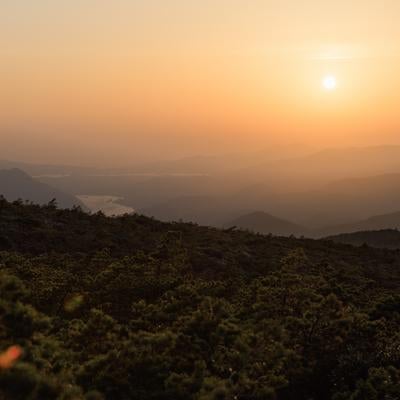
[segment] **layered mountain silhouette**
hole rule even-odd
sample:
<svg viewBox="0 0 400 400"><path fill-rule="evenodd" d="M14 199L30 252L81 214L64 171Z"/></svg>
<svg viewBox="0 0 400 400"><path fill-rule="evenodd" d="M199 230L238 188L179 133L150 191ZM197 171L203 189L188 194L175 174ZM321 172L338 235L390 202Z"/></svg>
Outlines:
<svg viewBox="0 0 400 400"><path fill-rule="evenodd" d="M306 236L321 237L360 230L395 228L392 215L382 222L375 220L369 221L370 216L386 213L397 213L400 208L400 146L379 146L375 147L327 149L316 153L285 151L264 150L254 155L203 156L133 165L117 169L97 168L93 169L69 166L26 165L27 170L20 162L0 161L0 167L18 165L41 182L64 193L123 197L123 204L129 206L142 213L166 221L180 220L218 227L255 211L279 217L295 225L290 233L298 234L298 226L307 227ZM268 232L262 226L257 231ZM17 197L32 197L22 194Z"/></svg>
<svg viewBox="0 0 400 400"><path fill-rule="evenodd" d="M13 169L0 170L0 195L10 201L18 200L19 199L39 204L45 204L55 199L60 208L70 208L74 206L79 206L85 209L84 205L75 197L60 190L56 189L33 178L23 171L14 167Z"/></svg>
<svg viewBox="0 0 400 400"><path fill-rule="evenodd" d="M305 187L306 185L313 184L335 180L360 177L366 177L379 174L396 173L400 170L400 146L394 146L388 145L386 146L354 147L355 148L330 148L304 156L263 162L244 169L239 169L233 173L237 179L242 180L247 182L262 183L267 181L275 185L285 185Z"/></svg>
<svg viewBox="0 0 400 400"><path fill-rule="evenodd" d="M40 176L41 181L64 192L97 195L110 195L124 198L124 204L163 220L182 219L217 226L238 216L254 211L263 211L314 229L359 221L380 213L391 213L399 210L400 194L400 146L378 146L374 147L327 149L316 153L305 155L287 151L264 150L253 157L246 155L208 156L156 162L128 167L116 170L79 171L61 167L51 170L35 171L35 175L41 172L48 175L66 172L67 176L60 177ZM201 200L206 197L212 198L211 203ZM280 160L272 158L275 152Z"/></svg>
<svg viewBox="0 0 400 400"><path fill-rule="evenodd" d="M314 229L319 228L356 222L384 212L391 213L398 211L400 206L400 174L394 173L367 177L343 179L330 182L319 185L313 189L294 192L276 192L267 180L265 184L246 188L237 193L233 197L236 202L243 209L249 209L267 211L274 215L280 215L287 219ZM268 210L264 210L267 205Z"/></svg>

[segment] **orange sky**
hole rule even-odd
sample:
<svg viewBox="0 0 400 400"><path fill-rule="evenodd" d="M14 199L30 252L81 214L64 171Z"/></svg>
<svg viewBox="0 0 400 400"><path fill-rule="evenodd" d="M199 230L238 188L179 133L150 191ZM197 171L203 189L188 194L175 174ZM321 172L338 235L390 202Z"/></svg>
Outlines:
<svg viewBox="0 0 400 400"><path fill-rule="evenodd" d="M98 163L101 155L108 152L108 162L128 162L133 157L171 157L199 153L214 153L263 147L272 142L292 142L315 143L321 146L355 144L398 143L400 91L400 2L396 0L385 1L257 0L112 0L3 0L0 15L0 105L2 158L16 157L55 162ZM326 91L320 82L328 74L336 77L338 86L334 91Z"/></svg>

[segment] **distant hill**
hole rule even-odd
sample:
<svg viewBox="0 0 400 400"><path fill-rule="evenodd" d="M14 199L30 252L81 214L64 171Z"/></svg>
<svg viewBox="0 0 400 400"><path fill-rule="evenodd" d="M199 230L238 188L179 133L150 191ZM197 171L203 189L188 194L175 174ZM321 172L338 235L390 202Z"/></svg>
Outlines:
<svg viewBox="0 0 400 400"><path fill-rule="evenodd" d="M393 229L384 229L386 230L370 231L365 231L350 233L341 234L327 237L326 239L331 240L337 243L341 243L348 244L355 246L359 246L366 245L373 247L379 248L396 249L400 249L400 231Z"/></svg>
<svg viewBox="0 0 400 400"><path fill-rule="evenodd" d="M349 233L367 231L395 230L400 229L400 212L396 212L392 213L386 214L381 215L373 216L364 220L348 224L343 224L325 228L317 231L316 237L328 236L340 234L345 233Z"/></svg>
<svg viewBox="0 0 400 400"><path fill-rule="evenodd" d="M306 230L304 227L283 219L276 217L264 212L253 212L237 218L229 222L226 226L235 226L255 232L260 233L267 234L271 233L276 235L283 236L298 235L303 234Z"/></svg>
<svg viewBox="0 0 400 400"><path fill-rule="evenodd" d="M7 200L12 201L20 199L32 202L38 204L45 204L49 202L53 199L56 199L57 203L60 208L70 208L74 206L80 206L85 209L84 205L75 197L38 181L33 178L20 169L15 168L11 169L0 170L0 195L4 196Z"/></svg>

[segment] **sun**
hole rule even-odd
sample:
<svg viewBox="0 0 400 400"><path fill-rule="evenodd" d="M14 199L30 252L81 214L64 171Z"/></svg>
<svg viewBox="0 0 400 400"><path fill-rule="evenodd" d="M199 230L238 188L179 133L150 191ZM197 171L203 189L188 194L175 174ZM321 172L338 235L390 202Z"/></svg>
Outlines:
<svg viewBox="0 0 400 400"><path fill-rule="evenodd" d="M323 78L322 83L323 87L327 90L331 91L337 88L337 82L335 76L329 75L328 75Z"/></svg>

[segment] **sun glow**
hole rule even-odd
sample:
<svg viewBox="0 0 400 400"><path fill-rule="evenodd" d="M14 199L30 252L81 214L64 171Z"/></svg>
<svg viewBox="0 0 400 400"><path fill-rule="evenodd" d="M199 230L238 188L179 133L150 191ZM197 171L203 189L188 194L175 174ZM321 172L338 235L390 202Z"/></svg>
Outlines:
<svg viewBox="0 0 400 400"><path fill-rule="evenodd" d="M328 75L323 78L322 84L325 89L331 91L337 88L337 82L335 77L331 75Z"/></svg>

